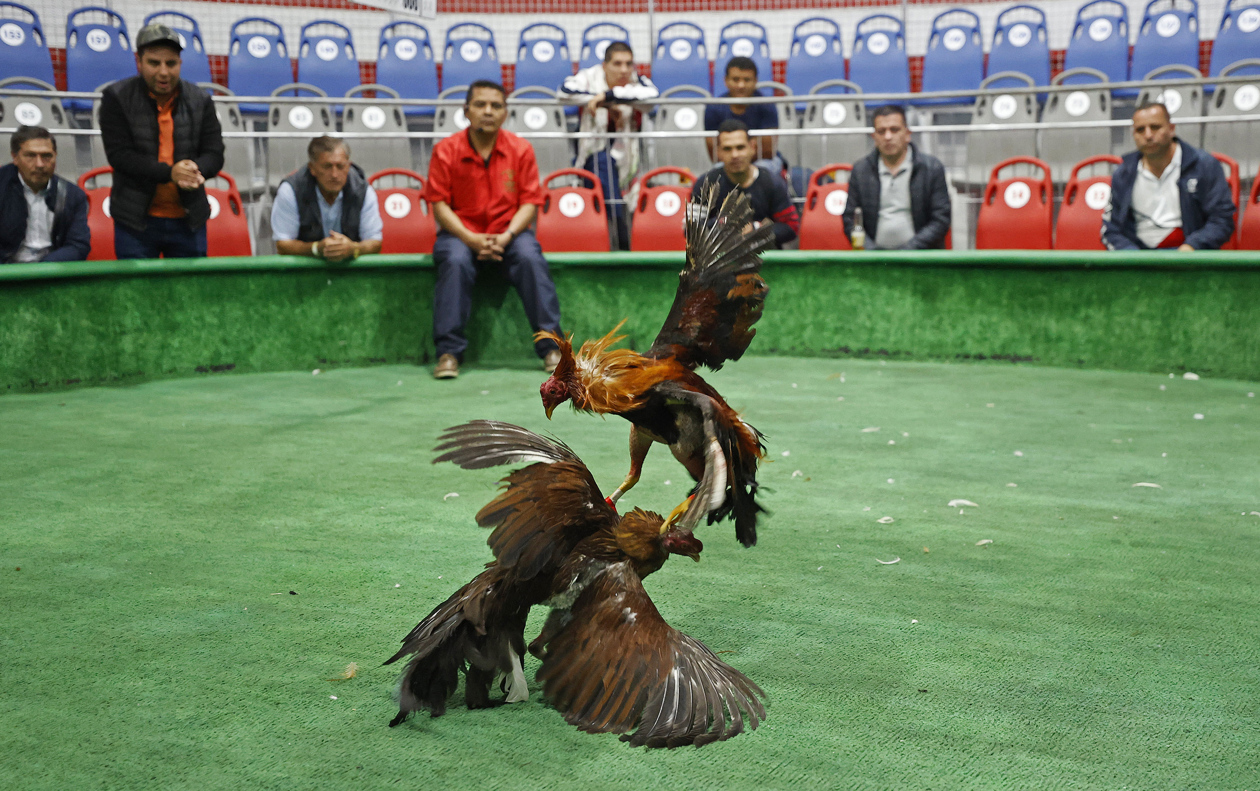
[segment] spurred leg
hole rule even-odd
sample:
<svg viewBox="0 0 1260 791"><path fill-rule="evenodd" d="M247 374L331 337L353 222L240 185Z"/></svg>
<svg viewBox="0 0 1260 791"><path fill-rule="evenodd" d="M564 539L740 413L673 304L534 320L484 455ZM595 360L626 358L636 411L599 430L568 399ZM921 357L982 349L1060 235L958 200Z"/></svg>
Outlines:
<svg viewBox="0 0 1260 791"><path fill-rule="evenodd" d="M614 505L619 498L639 481L644 461L654 441L642 433L632 423L630 435L630 447L631 467L624 481L607 499L610 505Z"/></svg>

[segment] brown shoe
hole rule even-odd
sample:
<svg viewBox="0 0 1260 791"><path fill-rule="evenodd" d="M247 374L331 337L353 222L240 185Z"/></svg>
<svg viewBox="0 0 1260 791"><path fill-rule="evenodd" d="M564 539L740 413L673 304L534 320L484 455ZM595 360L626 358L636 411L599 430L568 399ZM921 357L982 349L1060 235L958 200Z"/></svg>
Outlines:
<svg viewBox="0 0 1260 791"><path fill-rule="evenodd" d="M459 374L460 368L460 364L455 355L449 354L444 354L440 356L437 364L434 369L433 373L434 379L451 379L456 378Z"/></svg>
<svg viewBox="0 0 1260 791"><path fill-rule="evenodd" d="M544 365L545 371L549 374L553 373L560 362L561 356L558 349L553 349L548 351L544 358Z"/></svg>

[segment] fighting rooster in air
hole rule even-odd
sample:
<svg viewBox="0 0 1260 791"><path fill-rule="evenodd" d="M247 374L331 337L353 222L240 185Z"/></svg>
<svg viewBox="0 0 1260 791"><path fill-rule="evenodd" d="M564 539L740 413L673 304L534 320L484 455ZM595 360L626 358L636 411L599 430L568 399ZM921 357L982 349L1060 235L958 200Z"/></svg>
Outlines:
<svg viewBox="0 0 1260 791"><path fill-rule="evenodd" d="M733 514L738 540L745 546L755 545L757 514L763 510L756 502L756 468L765 451L759 432L743 420L695 370L700 364L717 371L725 361L741 358L756 332L751 326L760 318L768 288L760 274L760 252L774 236L770 225L750 231L752 214L746 194L733 190L718 208L712 194L693 196L686 218L687 259L669 316L652 346L643 354L609 347L624 336L616 336L620 324L600 340L584 342L575 355L570 339L547 331L537 334L557 342L562 357L552 376L539 389L548 419L558 405L570 400L577 411L620 415L631 422L629 474L609 499L611 505L639 481L644 460L653 442L665 443L698 483L692 495L674 510L679 529L690 533L707 513L711 523Z"/></svg>
<svg viewBox="0 0 1260 791"><path fill-rule="evenodd" d="M566 446L507 423L476 421L447 430L437 450L445 452L434 461L451 461L468 470L504 464L530 463L504 477L505 490L477 514L478 525L495 528L488 541L496 558L480 574L437 607L403 639L403 646L386 664L410 655L400 683L400 710L390 725L398 725L419 708L441 716L463 670L469 708L489 707L492 685L501 676L506 703L524 701L528 695L521 660L525 649L523 633L531 606L543 604L552 608L543 631L527 648L543 661L537 675L545 695L570 723L589 733L617 732L634 746L671 747L724 740L758 725L765 712L760 688L696 640L667 625L642 587L642 579L661 567L671 553L698 559L703 545L656 514L635 509L620 517L605 501L585 464Z"/></svg>

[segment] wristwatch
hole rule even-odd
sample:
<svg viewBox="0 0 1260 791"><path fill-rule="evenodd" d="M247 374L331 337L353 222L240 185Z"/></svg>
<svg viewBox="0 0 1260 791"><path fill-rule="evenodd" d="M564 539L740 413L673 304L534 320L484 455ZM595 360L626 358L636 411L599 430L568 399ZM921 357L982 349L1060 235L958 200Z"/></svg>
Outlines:
<svg viewBox="0 0 1260 791"><path fill-rule="evenodd" d="M318 241L313 242L311 248L312 256L318 258L322 257L321 252Z"/></svg>

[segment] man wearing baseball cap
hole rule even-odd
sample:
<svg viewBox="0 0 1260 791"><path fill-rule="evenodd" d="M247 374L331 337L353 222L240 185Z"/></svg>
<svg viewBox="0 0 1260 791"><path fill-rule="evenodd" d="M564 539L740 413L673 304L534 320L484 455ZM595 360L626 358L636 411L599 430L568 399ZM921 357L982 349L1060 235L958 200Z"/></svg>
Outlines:
<svg viewBox="0 0 1260 791"><path fill-rule="evenodd" d="M119 259L170 257L200 257L206 255L206 224L211 211L203 183L217 174L223 165L224 149L220 124L210 96L196 85L180 79L182 45L179 34L163 24L149 24L136 35L137 76L113 82L102 92L100 126L106 156L114 171L110 210L115 225L115 252Z"/></svg>

